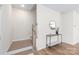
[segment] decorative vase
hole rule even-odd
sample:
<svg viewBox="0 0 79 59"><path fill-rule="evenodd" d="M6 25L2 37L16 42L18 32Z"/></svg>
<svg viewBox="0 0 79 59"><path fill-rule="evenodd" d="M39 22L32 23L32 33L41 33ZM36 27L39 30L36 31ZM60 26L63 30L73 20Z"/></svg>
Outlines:
<svg viewBox="0 0 79 59"><path fill-rule="evenodd" d="M58 34L59 31L59 28L56 29L56 33L58 36L59 32Z"/></svg>

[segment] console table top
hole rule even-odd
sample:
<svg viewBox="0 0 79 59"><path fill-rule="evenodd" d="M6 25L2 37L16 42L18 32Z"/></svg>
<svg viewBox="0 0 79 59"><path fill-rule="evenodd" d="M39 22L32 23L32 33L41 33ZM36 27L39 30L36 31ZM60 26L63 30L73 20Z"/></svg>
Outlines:
<svg viewBox="0 0 79 59"><path fill-rule="evenodd" d="M63 34L48 34L45 36L54 36L61 35Z"/></svg>

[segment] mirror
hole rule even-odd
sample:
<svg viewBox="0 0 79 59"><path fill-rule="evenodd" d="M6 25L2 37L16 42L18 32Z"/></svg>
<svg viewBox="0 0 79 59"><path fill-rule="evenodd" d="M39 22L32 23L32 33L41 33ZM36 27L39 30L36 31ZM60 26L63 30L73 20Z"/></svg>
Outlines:
<svg viewBox="0 0 79 59"><path fill-rule="evenodd" d="M55 21L51 20L49 23L49 27L52 29L55 29L56 26Z"/></svg>

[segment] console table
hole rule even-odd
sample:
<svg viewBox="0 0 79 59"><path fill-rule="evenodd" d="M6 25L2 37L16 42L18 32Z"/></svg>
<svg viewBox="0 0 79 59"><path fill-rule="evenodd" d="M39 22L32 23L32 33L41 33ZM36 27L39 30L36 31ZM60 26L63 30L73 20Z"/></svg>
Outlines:
<svg viewBox="0 0 79 59"><path fill-rule="evenodd" d="M47 40L48 36L50 39L49 39L49 45L52 45L51 44L51 38L55 36L57 36L57 40L59 40L59 36L61 36L61 45L62 43L62 34L47 34L46 37L46 47L50 47L52 46L48 46L48 42L47 44L48 38Z"/></svg>

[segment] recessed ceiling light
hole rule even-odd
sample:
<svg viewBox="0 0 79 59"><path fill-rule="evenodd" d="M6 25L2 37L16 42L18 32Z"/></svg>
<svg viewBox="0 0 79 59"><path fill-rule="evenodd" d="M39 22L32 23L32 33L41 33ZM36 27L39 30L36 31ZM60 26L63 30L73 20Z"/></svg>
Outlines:
<svg viewBox="0 0 79 59"><path fill-rule="evenodd" d="M24 7L24 5L21 5L21 7Z"/></svg>

